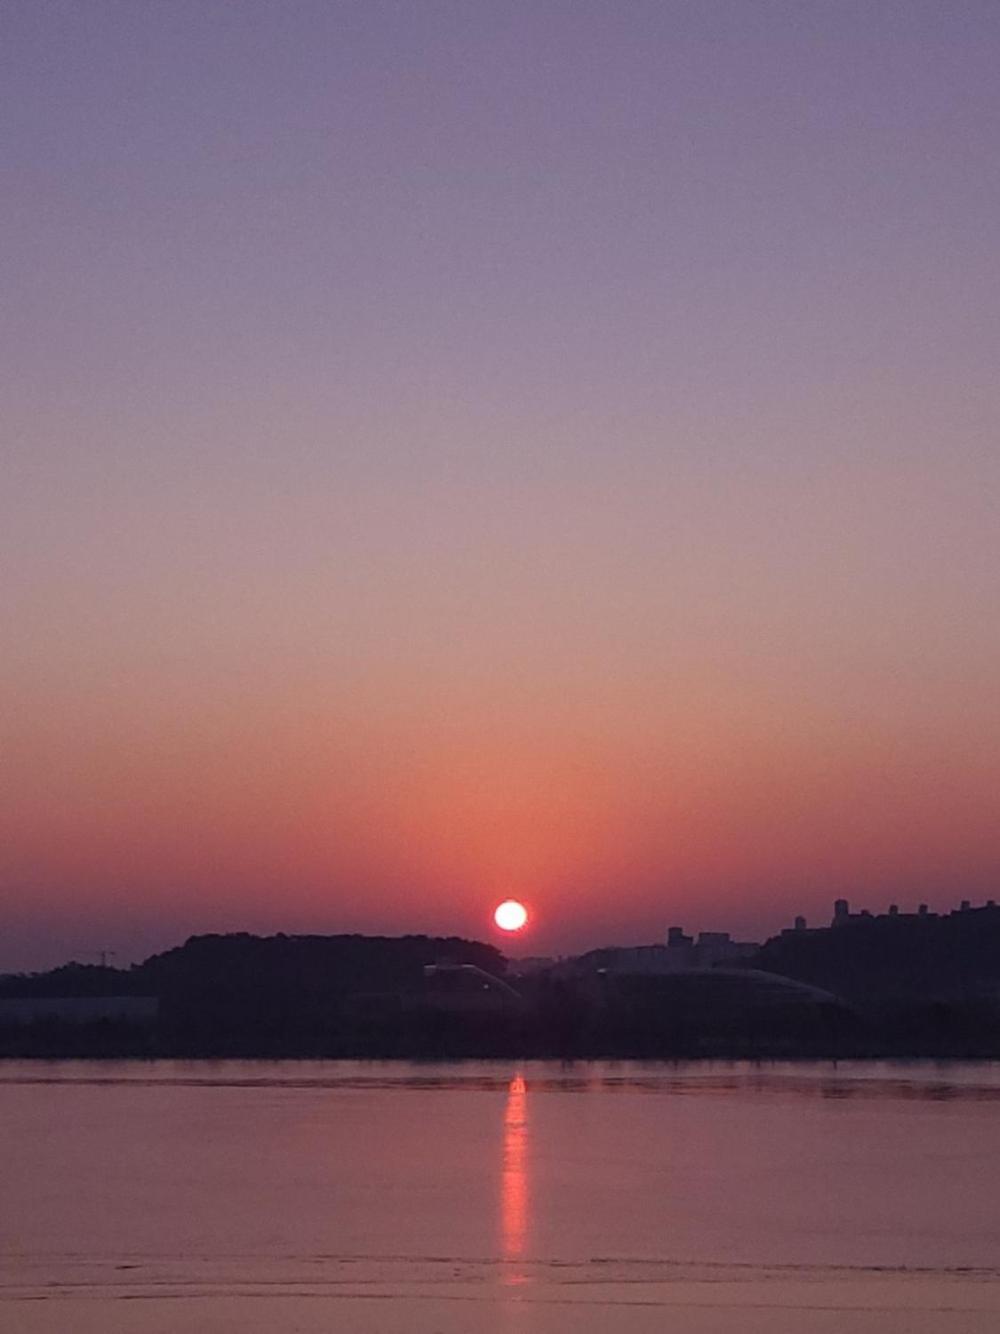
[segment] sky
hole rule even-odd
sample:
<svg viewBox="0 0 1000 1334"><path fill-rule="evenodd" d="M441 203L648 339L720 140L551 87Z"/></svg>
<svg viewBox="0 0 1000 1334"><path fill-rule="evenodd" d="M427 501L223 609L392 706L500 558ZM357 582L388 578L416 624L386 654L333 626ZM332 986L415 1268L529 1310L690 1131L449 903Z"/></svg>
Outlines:
<svg viewBox="0 0 1000 1334"><path fill-rule="evenodd" d="M0 352L3 374L0 510L0 969L37 968L111 949L125 962L207 930L488 934L493 904L522 897L533 916L514 953L549 953L660 939L670 923L763 939L800 912L819 924L838 895L873 908L982 899L1000 890L1000 377L1000 6L989 0L463 0L7 0L0 10Z"/></svg>

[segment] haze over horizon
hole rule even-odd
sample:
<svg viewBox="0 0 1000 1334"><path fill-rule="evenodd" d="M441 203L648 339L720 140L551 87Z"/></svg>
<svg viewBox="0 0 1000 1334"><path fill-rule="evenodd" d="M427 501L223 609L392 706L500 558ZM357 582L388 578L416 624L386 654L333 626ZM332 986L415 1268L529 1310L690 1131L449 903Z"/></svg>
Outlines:
<svg viewBox="0 0 1000 1334"><path fill-rule="evenodd" d="M805 0L493 0L90 3L11 1L0 12L4 421L0 598L5 623L0 780L0 970L47 966L108 947L134 959L205 930L490 934L491 908L509 894L531 905L537 924L509 952L545 953L661 938L669 922L763 938L799 914L825 922L838 895L873 907L1000 897L1000 565L998 543L1000 7L985 0L812 3Z"/></svg>

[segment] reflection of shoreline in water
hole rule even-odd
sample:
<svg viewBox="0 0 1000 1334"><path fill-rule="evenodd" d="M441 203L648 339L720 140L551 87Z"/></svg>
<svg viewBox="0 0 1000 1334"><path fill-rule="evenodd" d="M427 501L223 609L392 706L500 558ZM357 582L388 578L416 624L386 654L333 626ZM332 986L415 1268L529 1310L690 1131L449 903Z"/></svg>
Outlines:
<svg viewBox="0 0 1000 1334"><path fill-rule="evenodd" d="M510 1261L522 1260L525 1254L528 1216L528 1190L526 1161L527 1139L526 1104L526 1086L523 1076L517 1074L509 1081L504 1115L500 1201L501 1209L501 1241L503 1259Z"/></svg>
<svg viewBox="0 0 1000 1334"><path fill-rule="evenodd" d="M762 1097L795 1095L830 1100L1000 1102L1000 1063L946 1061L781 1063L729 1062L583 1061L562 1064L555 1073L548 1063L531 1064L532 1094L690 1096L727 1098L738 1092ZM117 1061L97 1068L93 1062L57 1062L53 1068L8 1061L0 1072L0 1088L35 1086L165 1088L218 1088L351 1091L429 1091L503 1092L520 1105L523 1118L524 1078L491 1069L489 1062L455 1066L418 1067L402 1062L385 1062L387 1073L376 1073L380 1063L258 1062L226 1061L155 1062Z"/></svg>

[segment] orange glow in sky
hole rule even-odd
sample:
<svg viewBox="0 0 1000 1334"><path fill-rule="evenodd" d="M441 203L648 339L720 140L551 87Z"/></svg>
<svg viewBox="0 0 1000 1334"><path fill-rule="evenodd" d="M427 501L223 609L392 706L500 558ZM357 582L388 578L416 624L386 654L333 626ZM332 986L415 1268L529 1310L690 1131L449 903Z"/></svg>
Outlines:
<svg viewBox="0 0 1000 1334"><path fill-rule="evenodd" d="M871 909L983 901L1000 884L1000 737L995 330L995 124L1000 124L1000 5L811 6L809 25L787 24L784 6L523 5L500 41L492 7L405 6L249 5L254 21L233 26L226 6L127 5L4 6L4 46L17 123L0 148L21 189L17 211L0 212L0 263L20 297L0 310L5 376L0 608L7 624L0 674L0 973L48 967L113 948L121 965L205 932L479 935L544 956L661 940L672 923L760 941L802 915L821 925L839 896ZM530 914L490 922L495 904L524 892Z"/></svg>

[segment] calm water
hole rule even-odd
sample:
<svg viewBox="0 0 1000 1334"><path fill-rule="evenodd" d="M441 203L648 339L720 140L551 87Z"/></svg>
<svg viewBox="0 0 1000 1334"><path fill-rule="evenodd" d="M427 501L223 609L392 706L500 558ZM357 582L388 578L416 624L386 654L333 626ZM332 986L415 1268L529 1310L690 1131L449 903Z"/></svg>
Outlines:
<svg viewBox="0 0 1000 1334"><path fill-rule="evenodd" d="M1000 1327L1000 1068L988 1065L750 1065L287 1063L94 1063L0 1063L0 1330L13 1334L313 1331L527 1331L671 1331L675 1334L975 1334Z"/></svg>

